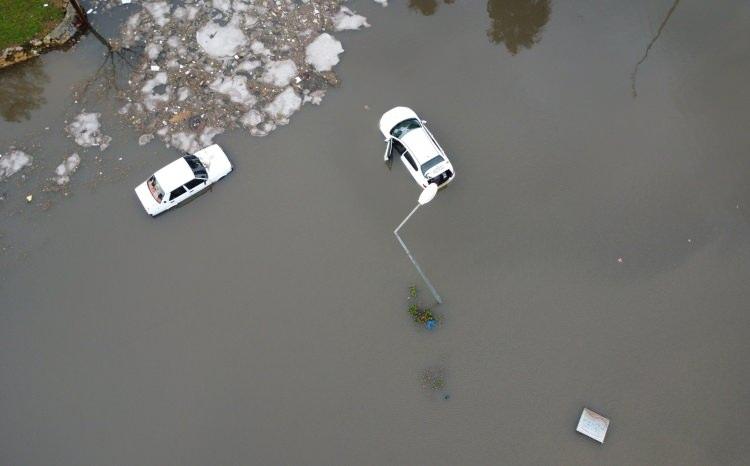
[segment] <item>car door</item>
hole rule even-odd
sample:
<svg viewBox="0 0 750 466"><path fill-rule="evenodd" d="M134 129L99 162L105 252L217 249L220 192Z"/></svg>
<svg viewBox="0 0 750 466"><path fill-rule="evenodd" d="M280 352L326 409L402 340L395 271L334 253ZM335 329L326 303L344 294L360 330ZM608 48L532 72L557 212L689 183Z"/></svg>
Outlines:
<svg viewBox="0 0 750 466"><path fill-rule="evenodd" d="M386 147L384 155L384 162L388 163L391 158L391 155L393 139L389 137L386 141Z"/></svg>
<svg viewBox="0 0 750 466"><path fill-rule="evenodd" d="M207 179L199 178L195 178L184 185L188 192L188 196L192 196L196 194L204 189L209 185Z"/></svg>
<svg viewBox="0 0 750 466"><path fill-rule="evenodd" d="M178 204L183 201L189 197L188 190L184 186L180 186L170 192L169 202L169 206L171 207Z"/></svg>
<svg viewBox="0 0 750 466"><path fill-rule="evenodd" d="M404 150L404 151L400 158L407 169L411 175L419 185L425 187L426 185L426 181L422 175L417 164L415 160L408 150Z"/></svg>

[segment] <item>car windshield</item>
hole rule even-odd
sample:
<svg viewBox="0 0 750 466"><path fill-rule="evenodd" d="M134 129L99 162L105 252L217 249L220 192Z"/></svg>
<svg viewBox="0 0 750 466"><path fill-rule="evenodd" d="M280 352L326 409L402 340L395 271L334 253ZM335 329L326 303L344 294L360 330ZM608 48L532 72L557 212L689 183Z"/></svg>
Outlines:
<svg viewBox="0 0 750 466"><path fill-rule="evenodd" d="M151 194L157 202L161 203L162 199L164 198L164 192L158 182L155 178L155 176L151 176L147 182L147 186Z"/></svg>
<svg viewBox="0 0 750 466"><path fill-rule="evenodd" d="M403 121L396 125L391 131L391 135L397 138L400 138L411 130L421 127L419 120L411 118Z"/></svg>
<svg viewBox="0 0 750 466"><path fill-rule="evenodd" d="M444 159L442 156L438 155L428 161L421 166L421 168L422 174L426 174L426 172L435 166L444 161Z"/></svg>
<svg viewBox="0 0 750 466"><path fill-rule="evenodd" d="M206 169L202 162L196 156L192 155L186 155L184 158L190 167L194 174L196 178L203 179L207 179L207 174Z"/></svg>

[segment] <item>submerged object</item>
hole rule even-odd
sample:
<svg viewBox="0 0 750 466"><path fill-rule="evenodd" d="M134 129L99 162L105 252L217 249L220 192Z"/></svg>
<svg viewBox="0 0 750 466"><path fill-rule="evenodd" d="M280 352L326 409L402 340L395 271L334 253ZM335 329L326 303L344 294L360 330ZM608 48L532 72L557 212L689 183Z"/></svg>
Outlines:
<svg viewBox="0 0 750 466"><path fill-rule="evenodd" d="M585 435L603 444L609 426L610 420L599 414L584 407L577 426L576 431Z"/></svg>

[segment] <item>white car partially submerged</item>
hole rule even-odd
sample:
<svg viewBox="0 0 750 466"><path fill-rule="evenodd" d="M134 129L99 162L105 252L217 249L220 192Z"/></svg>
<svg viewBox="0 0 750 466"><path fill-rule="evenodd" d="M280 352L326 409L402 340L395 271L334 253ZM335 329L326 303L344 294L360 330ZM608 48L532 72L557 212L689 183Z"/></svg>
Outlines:
<svg viewBox="0 0 750 466"><path fill-rule="evenodd" d="M231 172L233 167L225 153L218 145L214 144L199 151L192 155L188 154L176 160L157 171L146 181L136 187L135 192L141 203L148 214L155 216L175 206L196 195Z"/></svg>
<svg viewBox="0 0 750 466"><path fill-rule="evenodd" d="M432 135L425 125L426 121L420 119L412 109L405 107L396 107L384 113L380 120L379 127L387 144L384 157L386 163L395 156L399 158L417 183L424 189L432 182L441 188L451 182L455 176L455 171L445 152Z"/></svg>

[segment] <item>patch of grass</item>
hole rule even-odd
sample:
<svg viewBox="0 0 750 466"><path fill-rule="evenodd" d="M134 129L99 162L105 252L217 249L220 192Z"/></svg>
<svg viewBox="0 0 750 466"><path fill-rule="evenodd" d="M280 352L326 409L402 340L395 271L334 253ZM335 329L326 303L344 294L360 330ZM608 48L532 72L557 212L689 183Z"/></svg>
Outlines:
<svg viewBox="0 0 750 466"><path fill-rule="evenodd" d="M65 13L66 0L0 0L0 49L15 45L20 45L34 38L42 38L61 21ZM42 6L46 3L47 7Z"/></svg>

